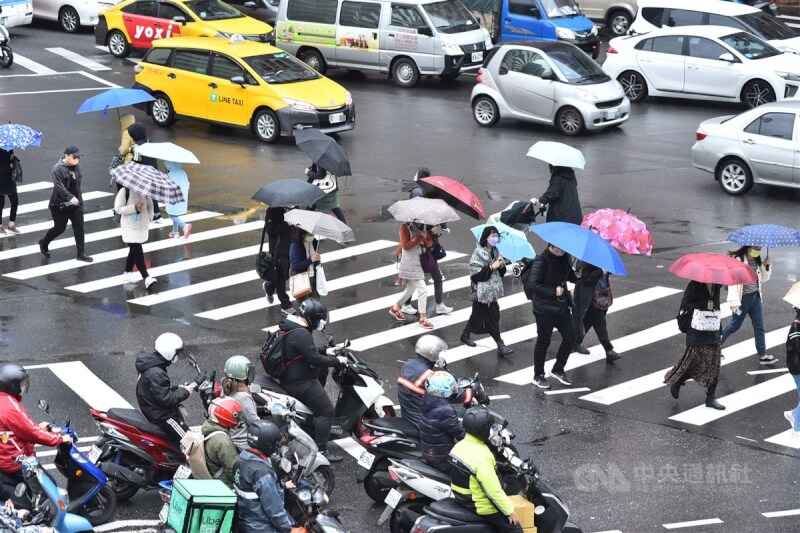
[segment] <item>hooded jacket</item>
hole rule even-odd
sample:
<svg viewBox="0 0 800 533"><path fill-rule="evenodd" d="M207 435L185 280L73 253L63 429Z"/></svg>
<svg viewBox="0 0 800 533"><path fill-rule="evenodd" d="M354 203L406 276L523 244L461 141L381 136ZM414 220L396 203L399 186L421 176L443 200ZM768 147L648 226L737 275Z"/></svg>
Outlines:
<svg viewBox="0 0 800 533"><path fill-rule="evenodd" d="M228 429L208 419L201 425L201 431L204 437L215 434L204 441L204 446L206 465L210 474L216 478L224 482L229 488L233 488L233 466L238 457L238 451L231 438ZM221 433L213 434L220 431Z"/></svg>
<svg viewBox="0 0 800 533"><path fill-rule="evenodd" d="M465 431L452 404L446 399L437 397L427 393L422 398L422 411L419 423L420 438L422 446L423 457L426 461L442 463L447 462L449 454L455 443L465 437Z"/></svg>
<svg viewBox="0 0 800 533"><path fill-rule="evenodd" d="M0 471L10 473L21 471L22 465L15 463L15 457L19 455L34 456L34 444L50 446L56 446L61 443L62 439L61 435L49 432L41 428L34 422L25 408L21 403L21 397L2 392L0 392Z"/></svg>
<svg viewBox="0 0 800 533"><path fill-rule="evenodd" d="M121 215L120 223L123 243L137 243L141 244L148 241L149 233L149 225L154 213L154 206L151 198L144 198L137 193L130 191L123 187L119 190L115 199L114 209L116 213ZM140 212L136 212L136 202L142 202L142 208Z"/></svg>
<svg viewBox="0 0 800 533"><path fill-rule="evenodd" d="M127 130L135 145L139 145L139 146L148 142L148 140L145 126L139 122L135 122L128 127ZM148 156L139 156L134 149L132 152L132 160L144 165L147 165L157 169L158 168L156 159Z"/></svg>
<svg viewBox="0 0 800 533"><path fill-rule="evenodd" d="M316 348L312 334L306 326L301 324L293 317L286 317L279 322L279 329L287 332L286 343L284 349L284 360L288 365L280 379L281 383L295 383L317 379L317 368L328 368L334 366L337 362L336 358L326 355L326 348Z"/></svg>
<svg viewBox="0 0 800 533"><path fill-rule="evenodd" d="M82 175L79 163L73 167L66 164L62 158L54 166L52 170L52 178L54 186L49 203L49 208L57 208L60 204L71 201L73 197L77 197L81 204L83 203L81 188Z"/></svg>
<svg viewBox="0 0 800 533"><path fill-rule="evenodd" d="M793 322L790 328L786 344L786 361L789 372L792 376L800 375L800 315Z"/></svg>
<svg viewBox="0 0 800 533"><path fill-rule="evenodd" d="M133 159L133 147L135 142L128 132L128 129L136 120L133 114L127 114L120 117L120 145L118 149L119 155L123 157L123 163L130 163Z"/></svg>
<svg viewBox="0 0 800 533"><path fill-rule="evenodd" d="M284 492L283 487L269 459L255 450L249 449L242 452L233 467L234 490L237 495L238 526L237 531L241 533L289 533L294 525L284 506Z"/></svg>
<svg viewBox="0 0 800 533"><path fill-rule="evenodd" d="M539 199L540 203L548 205L546 216L546 222L562 221L580 225L583 219L577 188L577 182L573 168L567 167L554 167L547 190Z"/></svg>
<svg viewBox="0 0 800 533"><path fill-rule="evenodd" d="M173 204L166 204L167 213L171 216L179 216L183 215L187 212L188 204L190 183L187 174L180 163L165 161L164 165L170 178L179 186L184 197L184 201Z"/></svg>
<svg viewBox="0 0 800 533"><path fill-rule="evenodd" d="M171 418L178 419L180 415L177 407L189 397L189 392L184 389L172 386L167 371L168 363L159 354L152 352L140 352L137 356L135 366L139 375L136 387L136 397L142 414L150 421L157 424Z"/></svg>

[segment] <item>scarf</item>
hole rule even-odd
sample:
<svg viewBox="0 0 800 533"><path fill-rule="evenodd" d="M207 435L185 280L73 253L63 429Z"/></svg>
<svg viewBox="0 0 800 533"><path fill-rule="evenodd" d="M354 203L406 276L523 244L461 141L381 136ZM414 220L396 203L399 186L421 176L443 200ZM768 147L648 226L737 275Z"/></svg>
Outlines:
<svg viewBox="0 0 800 533"><path fill-rule="evenodd" d="M503 289L502 278L498 270L494 270L491 274L489 281L482 281L477 283L477 301L484 304L489 304L497 300L503 296ZM469 263L470 275L473 276L479 273L486 267L496 260L498 256L496 249L491 252L484 247L479 246L475 250L472 255Z"/></svg>

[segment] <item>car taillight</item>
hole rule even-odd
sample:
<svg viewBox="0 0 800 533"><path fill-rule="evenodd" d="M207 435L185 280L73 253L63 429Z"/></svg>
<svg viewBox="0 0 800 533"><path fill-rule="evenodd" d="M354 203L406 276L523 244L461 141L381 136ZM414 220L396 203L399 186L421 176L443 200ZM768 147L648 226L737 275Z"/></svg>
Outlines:
<svg viewBox="0 0 800 533"><path fill-rule="evenodd" d="M617 50L610 45L609 45L606 50L607 54L617 54L618 52Z"/></svg>
<svg viewBox="0 0 800 533"><path fill-rule="evenodd" d="M479 69L477 73L476 83L481 83L483 82L482 77L481 77L483 73L483 69Z"/></svg>
<svg viewBox="0 0 800 533"><path fill-rule="evenodd" d="M379 437L375 435L363 435L358 439L365 445L369 445L375 440Z"/></svg>
<svg viewBox="0 0 800 533"><path fill-rule="evenodd" d="M707 133L706 133L699 130L696 133L696 139L697 141L701 141L705 139L707 137Z"/></svg>

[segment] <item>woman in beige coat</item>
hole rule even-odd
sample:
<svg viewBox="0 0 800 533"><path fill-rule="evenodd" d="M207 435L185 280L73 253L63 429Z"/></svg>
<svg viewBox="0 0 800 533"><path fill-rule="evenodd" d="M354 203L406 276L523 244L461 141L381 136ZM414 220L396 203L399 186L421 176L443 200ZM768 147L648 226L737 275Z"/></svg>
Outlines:
<svg viewBox="0 0 800 533"><path fill-rule="evenodd" d="M122 239L129 247L123 279L127 283L138 283L139 279L132 269L135 264L148 289L158 280L149 276L145 262L142 244L147 242L149 234L149 224L152 219L154 207L151 198L144 197L124 187L118 191L115 201L115 211L121 215L121 221Z"/></svg>

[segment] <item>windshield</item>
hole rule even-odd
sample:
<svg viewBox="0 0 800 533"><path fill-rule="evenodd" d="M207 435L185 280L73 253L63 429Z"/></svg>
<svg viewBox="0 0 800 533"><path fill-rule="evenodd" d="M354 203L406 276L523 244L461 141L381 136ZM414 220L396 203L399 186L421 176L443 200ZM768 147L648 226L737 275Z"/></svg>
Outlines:
<svg viewBox="0 0 800 533"><path fill-rule="evenodd" d="M610 79L598 65L587 55L580 51L574 52L566 50L558 50L548 53L549 57L556 67L567 80L571 84L582 84L603 83Z"/></svg>
<svg viewBox="0 0 800 533"><path fill-rule="evenodd" d="M557 18L571 17L581 15L574 1L575 0L541 0L541 4L548 18L552 19Z"/></svg>
<svg viewBox="0 0 800 533"><path fill-rule="evenodd" d="M796 37L794 31L784 23L772 16L760 12L735 17L754 30L760 36L767 40L786 39Z"/></svg>
<svg viewBox="0 0 800 533"><path fill-rule="evenodd" d="M266 82L270 84L278 84L317 79L321 76L302 62L284 52L279 53L255 56L243 58L246 63Z"/></svg>
<svg viewBox="0 0 800 533"><path fill-rule="evenodd" d="M431 20L436 29L444 33L457 33L474 30L479 28L478 24L472 16L458 0L448 0L421 6L425 11Z"/></svg>
<svg viewBox="0 0 800 533"><path fill-rule="evenodd" d="M726 44L731 47L747 59L754 60L775 56L783 53L766 42L750 34L741 32L722 37L721 40Z"/></svg>
<svg viewBox="0 0 800 533"><path fill-rule="evenodd" d="M244 17L245 16L232 7L217 0L191 0L183 4L190 10L201 20L208 21L217 20L221 20Z"/></svg>

